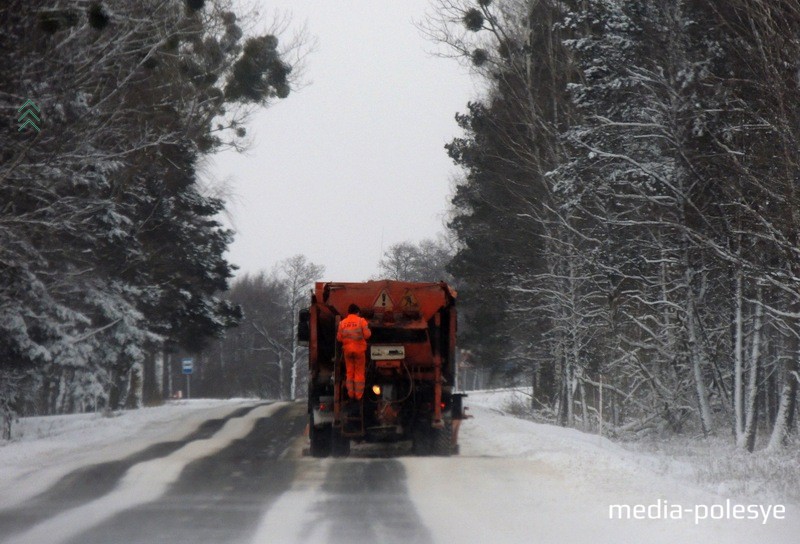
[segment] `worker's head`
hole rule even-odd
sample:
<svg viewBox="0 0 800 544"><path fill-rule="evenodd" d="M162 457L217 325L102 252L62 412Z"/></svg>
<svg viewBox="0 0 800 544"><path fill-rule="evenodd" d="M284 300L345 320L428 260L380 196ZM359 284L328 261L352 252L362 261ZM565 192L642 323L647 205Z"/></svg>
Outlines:
<svg viewBox="0 0 800 544"><path fill-rule="evenodd" d="M351 303L348 308L348 314L354 314L358 315L360 311L360 309L357 304Z"/></svg>

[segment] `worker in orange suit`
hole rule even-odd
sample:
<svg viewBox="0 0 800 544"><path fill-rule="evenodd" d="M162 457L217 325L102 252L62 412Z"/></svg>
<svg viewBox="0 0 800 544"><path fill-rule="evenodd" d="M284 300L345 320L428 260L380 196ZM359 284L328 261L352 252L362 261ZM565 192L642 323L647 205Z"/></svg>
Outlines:
<svg viewBox="0 0 800 544"><path fill-rule="evenodd" d="M346 386L349 398L359 400L363 397L365 386L367 340L371 334L367 321L360 316L360 308L355 304L350 304L347 317L340 321L336 339L342 344L346 368Z"/></svg>

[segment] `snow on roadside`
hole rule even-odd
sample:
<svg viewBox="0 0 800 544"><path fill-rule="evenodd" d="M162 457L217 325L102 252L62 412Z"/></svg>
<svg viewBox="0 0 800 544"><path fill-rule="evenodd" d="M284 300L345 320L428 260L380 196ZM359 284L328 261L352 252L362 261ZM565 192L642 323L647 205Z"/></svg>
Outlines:
<svg viewBox="0 0 800 544"><path fill-rule="evenodd" d="M246 399L219 400L202 399L170 402L162 406L116 412L109 417L100 413L22 418L14 425L12 441L0 441L0 508L5 508L22 502L47 488L67 473L81 466L123 458L156 443L168 440L178 440L194 431L204 420L224 417L238 408L254 405L257 401ZM24 477L25 485L21 487L16 484Z"/></svg>
<svg viewBox="0 0 800 544"><path fill-rule="evenodd" d="M628 450L602 437L556 426L541 424L505 415L502 409L512 391L497 393L471 393L466 403L475 417L463 422L460 433L461 456L445 459L413 459L406 463L410 493L424 522L431 528L435 541L523 543L528 542L568 542L573 543L619 542L656 544L724 542L728 544L753 544L759 542L794 544L800 531L800 513L797 507L780 501L772 504L723 496L700 488L692 482L654 469L660 459ZM727 505L749 506L754 503L771 511L777 506L785 509L784 517L762 516L758 519L724 518L711 517L721 513L728 516ZM430 489L440 487L447 490L455 499L442 507ZM647 517L617 518L611 512L624 512L626 508L641 508Z"/></svg>
<svg viewBox="0 0 800 544"><path fill-rule="evenodd" d="M543 457L550 448L529 440L535 437L553 445L558 450L558 443L589 443L609 453L613 451L615 455L640 468L679 480L693 487L700 487L711 493L742 499L798 504L799 490L790 488L799 480L800 457L789 452L748 454L734 449L727 437L710 438L702 440L684 436L666 440L654 440L650 442L612 442L597 435L551 425L536 425L523 418L537 429L533 437L523 429L519 432L520 444L506 443L498 447L507 454L523 456L532 451ZM514 416L514 408L530 405L530 388L507 388L470 392L465 404L494 414ZM469 429L469 419L462 428Z"/></svg>
<svg viewBox="0 0 800 544"><path fill-rule="evenodd" d="M529 457L544 458L552 454L561 454L566 452L581 453L603 456L611 455L615 458L624 458L642 463L656 465L658 461L643 454L633 453L606 438L574 429L545 424L541 424L510 416L503 409L514 402L525 401L529 394L520 389L504 389L493 391L481 391L470 393L466 403L469 408L468 412L480 419L492 418L492 425L470 425L471 420L466 420L461 427L466 450L462 449L462 453L469 455L511 457Z"/></svg>
<svg viewBox="0 0 800 544"><path fill-rule="evenodd" d="M531 387L525 388L507 388L488 390L468 391L466 402L466 406L478 406L501 412L505 412L506 408L513 403L530 405L531 391Z"/></svg>

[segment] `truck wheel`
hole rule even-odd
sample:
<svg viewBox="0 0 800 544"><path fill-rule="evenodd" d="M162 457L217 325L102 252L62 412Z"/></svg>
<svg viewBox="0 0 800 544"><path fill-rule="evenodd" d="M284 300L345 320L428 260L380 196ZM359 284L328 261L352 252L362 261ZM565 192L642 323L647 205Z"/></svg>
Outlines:
<svg viewBox="0 0 800 544"><path fill-rule="evenodd" d="M310 420L309 432L310 442L310 452L313 457L323 458L328 457L331 453L332 446L331 442L332 436L332 426L329 424L324 425L320 428L314 427L313 416Z"/></svg>
<svg viewBox="0 0 800 544"><path fill-rule="evenodd" d="M415 427L412 434L412 446L414 454L421 456L426 456L431 454L433 446L431 433L432 429L430 429L423 423L418 423Z"/></svg>
<svg viewBox="0 0 800 544"><path fill-rule="evenodd" d="M439 456L449 456L452 452L452 428L450 423L445 423L445 427L441 429L432 429L432 454Z"/></svg>
<svg viewBox="0 0 800 544"><path fill-rule="evenodd" d="M331 433L331 449L333 457L346 457L350 455L351 443L349 438L341 436L340 431L333 429Z"/></svg>

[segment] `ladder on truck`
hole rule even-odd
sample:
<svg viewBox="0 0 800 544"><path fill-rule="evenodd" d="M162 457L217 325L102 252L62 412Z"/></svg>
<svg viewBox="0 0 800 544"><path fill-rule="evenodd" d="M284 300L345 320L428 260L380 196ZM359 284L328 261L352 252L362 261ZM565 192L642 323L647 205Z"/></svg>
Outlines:
<svg viewBox="0 0 800 544"><path fill-rule="evenodd" d="M345 369L343 354L339 349L337 343L334 350L334 427L339 427L342 437L359 437L365 434L363 397L359 400L346 398L346 389L344 385L343 373ZM336 316L335 324L337 331L340 318Z"/></svg>
<svg viewBox="0 0 800 544"><path fill-rule="evenodd" d="M341 431L342 436L349 437L359 437L365 435L364 416L364 405L363 400L349 400L344 407L342 416L340 421L342 426Z"/></svg>

